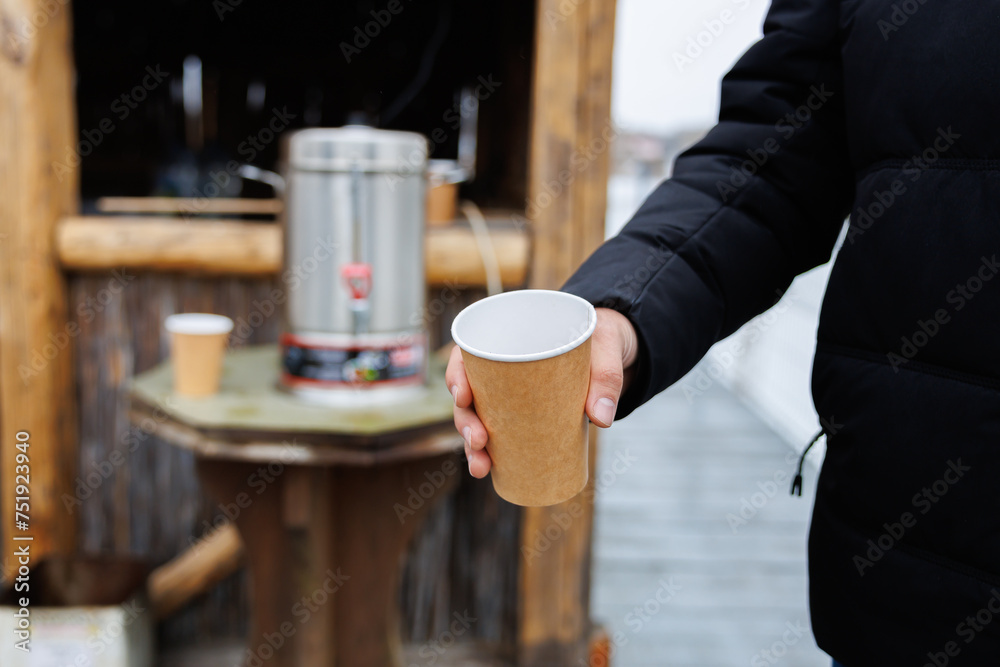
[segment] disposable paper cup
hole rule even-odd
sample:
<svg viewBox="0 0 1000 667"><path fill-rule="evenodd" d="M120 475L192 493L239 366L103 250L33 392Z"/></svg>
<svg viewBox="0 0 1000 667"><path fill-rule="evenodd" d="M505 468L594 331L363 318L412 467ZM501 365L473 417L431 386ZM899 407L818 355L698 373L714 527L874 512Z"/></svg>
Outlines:
<svg viewBox="0 0 1000 667"><path fill-rule="evenodd" d="M165 328L171 335L172 361L175 393L184 395L197 396L211 395L218 391L223 358L229 333L233 327L233 321L225 316L202 313L173 314L165 319Z"/></svg>
<svg viewBox="0 0 1000 667"><path fill-rule="evenodd" d="M584 489L588 479L588 423L584 410L589 385L591 337L597 322L594 306L579 297L557 291L525 290L491 296L464 309L452 324L452 336L462 353L473 396L474 406L489 435L487 450L493 461L491 475L496 492L507 501L523 506L546 506L570 499Z"/></svg>

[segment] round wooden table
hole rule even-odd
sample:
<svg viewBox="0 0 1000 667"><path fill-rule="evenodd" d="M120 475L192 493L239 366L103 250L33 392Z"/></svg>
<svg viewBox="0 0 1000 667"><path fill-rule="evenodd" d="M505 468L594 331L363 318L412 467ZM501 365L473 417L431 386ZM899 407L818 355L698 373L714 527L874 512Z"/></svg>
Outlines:
<svg viewBox="0 0 1000 667"><path fill-rule="evenodd" d="M133 379L131 420L173 445L194 451L199 479L238 529L246 548L252 590L253 620L244 658L245 665L383 667L403 664L398 626L397 592L399 567L409 541L429 509L451 489L464 465L459 455L464 443L451 424L452 400L444 384L442 365L432 361L427 392L409 402L349 408L334 408L307 404L277 389L278 351L274 345L229 352L225 361L220 393L203 399L174 396L169 362Z"/></svg>

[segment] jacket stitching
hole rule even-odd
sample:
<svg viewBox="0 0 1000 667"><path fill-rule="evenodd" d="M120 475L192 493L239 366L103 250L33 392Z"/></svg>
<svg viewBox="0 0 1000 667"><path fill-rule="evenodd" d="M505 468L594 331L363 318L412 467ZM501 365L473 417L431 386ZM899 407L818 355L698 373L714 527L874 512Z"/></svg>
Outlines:
<svg viewBox="0 0 1000 667"><path fill-rule="evenodd" d="M922 170L963 171L1000 171L1000 160L992 159L940 158L932 164L926 165ZM860 180L879 171L900 169L908 164L912 164L912 160L894 158L879 161L856 171L856 179Z"/></svg>
<svg viewBox="0 0 1000 667"><path fill-rule="evenodd" d="M1000 585L1000 576L956 561L950 558L911 544L900 542L895 546L913 557L977 580L982 583L994 586Z"/></svg>
<svg viewBox="0 0 1000 667"><path fill-rule="evenodd" d="M904 366L900 366L899 370L903 372L913 372L923 375L933 375L965 384L977 386L994 390L1000 390L1000 380L988 377L960 371L956 371L940 366L911 360ZM817 351L837 355L851 357L859 360L886 366L890 366L889 361L882 355L866 350L833 343L819 342L817 346Z"/></svg>

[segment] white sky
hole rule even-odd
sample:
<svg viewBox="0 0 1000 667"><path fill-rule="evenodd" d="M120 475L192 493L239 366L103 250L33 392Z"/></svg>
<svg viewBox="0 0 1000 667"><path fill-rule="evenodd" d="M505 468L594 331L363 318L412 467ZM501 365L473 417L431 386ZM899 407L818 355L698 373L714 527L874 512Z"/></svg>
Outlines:
<svg viewBox="0 0 1000 667"><path fill-rule="evenodd" d="M746 48L760 37L764 14L769 5L768 0L618 0L614 59L612 113L614 120L622 129L666 134L689 129L706 129L715 123L719 98L719 80ZM689 62L677 63L675 56L689 58L688 49L695 57Z"/></svg>

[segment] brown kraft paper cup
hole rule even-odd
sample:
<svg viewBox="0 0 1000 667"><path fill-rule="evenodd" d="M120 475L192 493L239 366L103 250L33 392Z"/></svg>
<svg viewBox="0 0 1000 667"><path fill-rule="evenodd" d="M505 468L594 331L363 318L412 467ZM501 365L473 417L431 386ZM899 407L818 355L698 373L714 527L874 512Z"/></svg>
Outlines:
<svg viewBox="0 0 1000 667"><path fill-rule="evenodd" d="M473 396L474 407L489 436L487 450L493 462L491 476L496 493L507 501L524 506L548 506L569 500L585 488L588 478L588 420L584 412L590 377L591 334L597 317L590 305L574 296L538 290L526 290L496 296L510 298L555 295L579 300L594 322L566 323L566 329L577 337L572 348L545 358L520 361L485 358L468 349L474 336L461 337L462 327L458 317L452 335L460 346ZM544 309L526 314L528 329L545 315ZM497 321L496 326L501 329L518 326L508 317Z"/></svg>
<svg viewBox="0 0 1000 667"><path fill-rule="evenodd" d="M171 353L175 392L180 395L195 396L205 396L215 394L219 388L222 364L230 330L233 325L232 321L222 316L198 313L169 316L165 325L171 336Z"/></svg>

